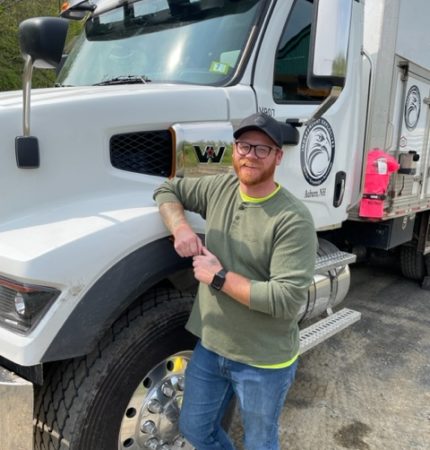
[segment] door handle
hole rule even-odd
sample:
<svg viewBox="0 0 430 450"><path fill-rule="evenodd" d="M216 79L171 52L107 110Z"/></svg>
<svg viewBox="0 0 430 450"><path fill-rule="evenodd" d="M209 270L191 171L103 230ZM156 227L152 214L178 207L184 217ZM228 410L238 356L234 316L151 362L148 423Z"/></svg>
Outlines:
<svg viewBox="0 0 430 450"><path fill-rule="evenodd" d="M334 196L333 201L333 206L337 208L338 207L340 206L343 200L345 190L346 178L346 174L344 171L340 171L336 173L335 182Z"/></svg>

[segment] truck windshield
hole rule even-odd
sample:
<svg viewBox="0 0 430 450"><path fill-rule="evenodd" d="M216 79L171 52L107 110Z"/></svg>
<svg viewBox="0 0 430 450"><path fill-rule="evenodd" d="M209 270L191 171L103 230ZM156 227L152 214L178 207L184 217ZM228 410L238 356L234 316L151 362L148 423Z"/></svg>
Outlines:
<svg viewBox="0 0 430 450"><path fill-rule="evenodd" d="M127 2L119 2L120 6L103 11L104 1L99 1L94 15L87 20L84 31L76 41L58 77L58 84L72 86L102 84L129 82L141 79L145 82L163 82L214 85L226 84L234 74L265 2L257 0L131 0Z"/></svg>

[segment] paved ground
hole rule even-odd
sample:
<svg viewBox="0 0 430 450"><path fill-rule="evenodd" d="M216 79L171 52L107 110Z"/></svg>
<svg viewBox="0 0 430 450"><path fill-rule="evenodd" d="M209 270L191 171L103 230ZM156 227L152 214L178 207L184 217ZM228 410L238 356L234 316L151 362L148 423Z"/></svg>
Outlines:
<svg viewBox="0 0 430 450"><path fill-rule="evenodd" d="M373 266L355 266L352 270L352 281L351 290L343 305L362 312L361 321L305 354L302 358L295 385L291 391L282 416L280 429L282 449L297 450L333 450L337 449L376 450L430 450L430 291L422 290L416 282L405 280L396 270ZM238 450L242 450L240 425L237 419L232 429Z"/></svg>

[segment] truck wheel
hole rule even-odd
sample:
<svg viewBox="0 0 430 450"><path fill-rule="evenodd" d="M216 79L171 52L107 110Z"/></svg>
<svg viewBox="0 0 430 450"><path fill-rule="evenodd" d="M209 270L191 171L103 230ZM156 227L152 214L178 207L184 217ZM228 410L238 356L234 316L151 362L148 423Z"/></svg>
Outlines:
<svg viewBox="0 0 430 450"><path fill-rule="evenodd" d="M400 247L400 263L402 274L407 278L420 281L423 279L426 273L423 254L417 251L415 247L405 246Z"/></svg>
<svg viewBox="0 0 430 450"><path fill-rule="evenodd" d="M122 316L112 327L92 353L87 356L54 364L42 387L35 392L35 450L123 450L191 448L179 434L177 426L182 397L185 369L196 339L183 328L188 317L193 297L171 290L153 290L142 302Z"/></svg>

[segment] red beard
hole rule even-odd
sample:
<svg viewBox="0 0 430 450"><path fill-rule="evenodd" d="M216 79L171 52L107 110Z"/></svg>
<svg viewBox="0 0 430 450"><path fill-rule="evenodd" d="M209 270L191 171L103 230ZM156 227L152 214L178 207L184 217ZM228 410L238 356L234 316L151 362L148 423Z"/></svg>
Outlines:
<svg viewBox="0 0 430 450"><path fill-rule="evenodd" d="M258 160L251 161L244 157L239 157L235 156L233 159L233 166L236 173L240 181L245 185L250 186L254 186L259 184L265 182L270 179L273 179L276 167L276 162L277 161L273 160L272 164L267 166L263 163Z"/></svg>

